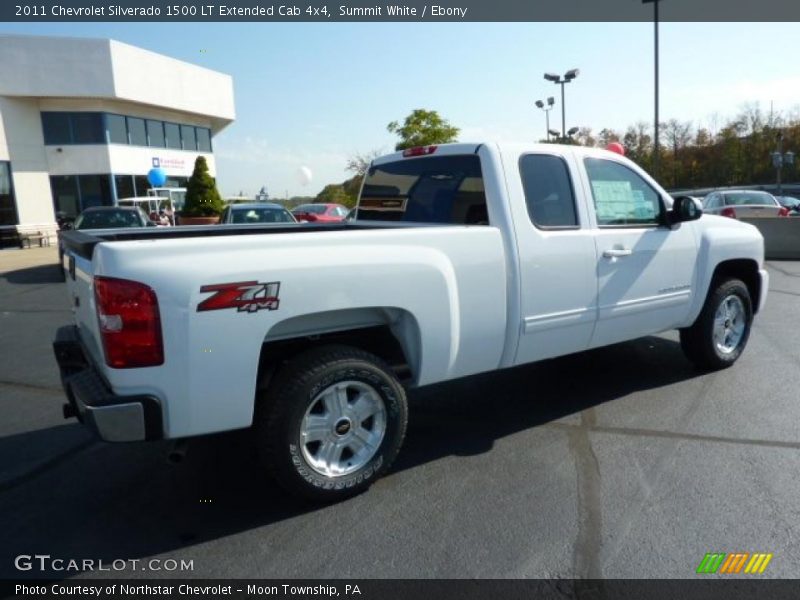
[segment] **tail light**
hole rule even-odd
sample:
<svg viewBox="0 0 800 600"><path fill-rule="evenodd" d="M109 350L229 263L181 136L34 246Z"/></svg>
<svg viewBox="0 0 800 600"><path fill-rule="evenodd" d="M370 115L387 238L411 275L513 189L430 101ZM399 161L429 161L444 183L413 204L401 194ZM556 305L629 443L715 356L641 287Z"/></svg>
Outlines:
<svg viewBox="0 0 800 600"><path fill-rule="evenodd" d="M779 217L788 217L790 213L789 209L785 207L780 207L778 214Z"/></svg>
<svg viewBox="0 0 800 600"><path fill-rule="evenodd" d="M728 217L736 219L736 213L733 207L724 207L720 212L720 216Z"/></svg>
<svg viewBox="0 0 800 600"><path fill-rule="evenodd" d="M405 157L412 157L429 155L434 153L437 149L437 145L430 145L428 146L422 146L412 147L404 150L402 156Z"/></svg>
<svg viewBox="0 0 800 600"><path fill-rule="evenodd" d="M98 319L107 365L114 368L134 368L156 366L164 363L164 355L158 304L156 294L149 286L133 281L103 277L95 277L94 284Z"/></svg>

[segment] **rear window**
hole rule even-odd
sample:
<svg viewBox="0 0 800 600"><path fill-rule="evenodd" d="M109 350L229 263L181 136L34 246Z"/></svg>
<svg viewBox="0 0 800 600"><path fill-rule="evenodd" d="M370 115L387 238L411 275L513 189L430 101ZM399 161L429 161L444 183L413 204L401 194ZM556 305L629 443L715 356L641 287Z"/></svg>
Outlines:
<svg viewBox="0 0 800 600"><path fill-rule="evenodd" d="M262 208L240 209L233 208L231 221L234 223L278 223L295 222L293 218L286 210L277 208Z"/></svg>
<svg viewBox="0 0 800 600"><path fill-rule="evenodd" d="M370 167L365 180L360 199L356 219L363 220L399 221L434 223L475 224L489 225L480 159L477 155L471 154L407 159Z"/></svg>
<svg viewBox="0 0 800 600"><path fill-rule="evenodd" d="M141 218L135 211L94 211L84 213L78 217L75 223L75 229L90 229L113 228L139 227L144 226Z"/></svg>
<svg viewBox="0 0 800 600"><path fill-rule="evenodd" d="M725 204L727 206L760 205L775 206L776 204L771 195L763 192L744 192L740 193L730 193L724 194Z"/></svg>

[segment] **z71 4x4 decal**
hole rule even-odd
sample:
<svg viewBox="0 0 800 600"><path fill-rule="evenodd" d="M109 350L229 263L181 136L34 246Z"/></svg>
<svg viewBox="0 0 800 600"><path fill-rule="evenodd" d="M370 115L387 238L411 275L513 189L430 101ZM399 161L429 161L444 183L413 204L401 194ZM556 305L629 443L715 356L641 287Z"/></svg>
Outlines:
<svg viewBox="0 0 800 600"><path fill-rule="evenodd" d="M280 282L260 283L256 281L221 284L205 285L200 288L200 293L214 293L198 304L197 311L206 311L236 308L238 312L255 312L262 309L277 310L279 306L279 296Z"/></svg>

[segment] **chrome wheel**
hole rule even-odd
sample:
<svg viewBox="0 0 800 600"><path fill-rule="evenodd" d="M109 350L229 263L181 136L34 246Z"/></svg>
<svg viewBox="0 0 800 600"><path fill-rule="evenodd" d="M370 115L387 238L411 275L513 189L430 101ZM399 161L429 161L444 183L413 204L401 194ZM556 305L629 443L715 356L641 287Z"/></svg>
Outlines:
<svg viewBox="0 0 800 600"><path fill-rule="evenodd" d="M714 317L713 336L716 349L723 355L732 354L737 348L745 335L747 315L743 302L737 295L732 294L725 297L718 307Z"/></svg>
<svg viewBox="0 0 800 600"><path fill-rule="evenodd" d="M370 461L380 446L386 431L386 410L382 397L372 386L360 381L349 380L336 383L326 388L314 398L304 416L300 430L300 444L304 458L310 467L319 474L329 477L343 476L358 470Z"/></svg>

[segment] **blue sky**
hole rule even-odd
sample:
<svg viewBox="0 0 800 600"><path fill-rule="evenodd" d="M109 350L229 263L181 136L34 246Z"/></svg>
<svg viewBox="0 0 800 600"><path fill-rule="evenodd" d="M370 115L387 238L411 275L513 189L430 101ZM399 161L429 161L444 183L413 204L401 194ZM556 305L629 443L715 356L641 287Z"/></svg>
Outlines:
<svg viewBox="0 0 800 600"><path fill-rule="evenodd" d="M245 23L241 24L105 23L90 24L2 23L0 33L109 37L233 75L237 120L215 138L219 184L223 194L254 193L264 184L272 196L315 195L325 184L345 180L347 157L377 149L391 152L396 138L385 130L388 122L402 119L414 108L434 109L462 130L461 141L492 139L537 140L545 135L545 117L533 102L553 94L558 102L551 114L551 128L560 129L560 89L542 78L544 71L560 72L579 67L581 76L566 88L566 125L623 130L630 124L653 119L653 23L323 23ZM748 101L787 115L800 115L800 76L793 53L797 34L796 23L661 23L661 118L687 120L701 126L721 125ZM302 185L296 173L302 165L313 170L312 182Z"/></svg>

